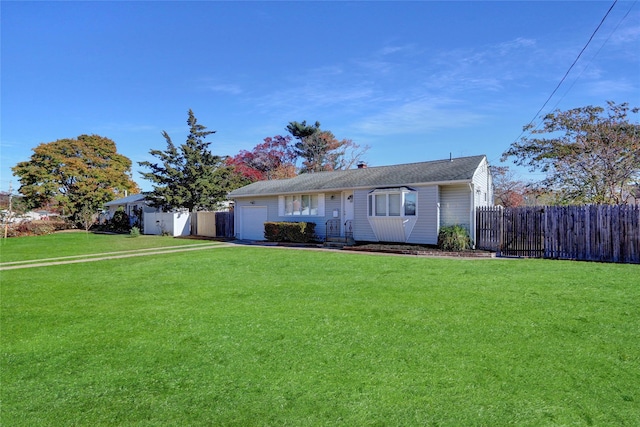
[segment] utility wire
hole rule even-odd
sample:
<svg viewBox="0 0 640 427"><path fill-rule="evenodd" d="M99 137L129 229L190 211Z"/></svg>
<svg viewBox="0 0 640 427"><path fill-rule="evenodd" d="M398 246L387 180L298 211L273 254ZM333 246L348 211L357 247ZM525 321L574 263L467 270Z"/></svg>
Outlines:
<svg viewBox="0 0 640 427"><path fill-rule="evenodd" d="M563 99L569 93L576 83L593 62L593 61L600 53L604 47L609 41L613 35L618 29L622 23L629 15L631 11L637 2L637 0L635 0L631 5L624 16L620 20L600 47L595 54L576 78L571 85L567 90L555 104L553 108L555 110Z"/></svg>
<svg viewBox="0 0 640 427"><path fill-rule="evenodd" d="M567 71L558 84L546 100L540 109L536 113L530 121L525 127L526 128L532 125L538 116L543 110L558 90L565 80L584 52L587 48L602 25L605 21L609 14L616 4L618 0L614 0L613 4L610 7L596 28L591 35L589 39ZM520 135L516 138L515 142L520 139L525 132L525 130L523 130Z"/></svg>

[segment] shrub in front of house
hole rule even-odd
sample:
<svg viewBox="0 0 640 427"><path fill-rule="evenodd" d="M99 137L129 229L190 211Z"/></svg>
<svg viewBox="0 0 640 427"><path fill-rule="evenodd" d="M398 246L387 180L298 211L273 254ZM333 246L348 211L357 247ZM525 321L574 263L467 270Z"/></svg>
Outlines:
<svg viewBox="0 0 640 427"><path fill-rule="evenodd" d="M131 227L130 223L130 219L128 214L122 210L116 211L111 219L107 221L107 230L120 233L126 233L130 232Z"/></svg>
<svg viewBox="0 0 640 427"><path fill-rule="evenodd" d="M305 243L311 242L315 240L315 223L309 222L266 222L264 225L264 236L266 240L276 242L282 242Z"/></svg>
<svg viewBox="0 0 640 427"><path fill-rule="evenodd" d="M468 230L465 227L458 225L441 227L438 236L438 247L443 250L448 251L461 251L471 249L471 241Z"/></svg>

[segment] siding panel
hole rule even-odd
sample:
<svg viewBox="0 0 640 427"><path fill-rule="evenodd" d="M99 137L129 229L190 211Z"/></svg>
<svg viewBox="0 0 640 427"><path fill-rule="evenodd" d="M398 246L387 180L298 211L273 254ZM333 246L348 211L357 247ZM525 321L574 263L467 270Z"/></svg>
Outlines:
<svg viewBox="0 0 640 427"><path fill-rule="evenodd" d="M467 230L471 230L471 225L470 221L471 213L471 198L469 185L463 184L452 186L441 186L440 191L440 211L441 219L440 226L461 225L467 228Z"/></svg>
<svg viewBox="0 0 640 427"><path fill-rule="evenodd" d="M279 197L257 197L236 199L236 209L239 213L242 206L262 206L267 207L267 222L312 222L316 224L316 235L321 240L325 238L326 230L326 221L333 218L333 213L334 209L340 210L341 206L341 193L324 193L324 202L325 212L324 216L281 216L279 206ZM235 224L236 230L239 230L239 216L235 215ZM253 205L249 202L254 201Z"/></svg>
<svg viewBox="0 0 640 427"><path fill-rule="evenodd" d="M354 193L354 229L353 236L355 241L367 241L371 242L376 241L376 236L368 220L368 194L370 190L356 190Z"/></svg>
<svg viewBox="0 0 640 427"><path fill-rule="evenodd" d="M437 244L438 222L438 186L417 187L416 189L418 192L417 200L418 208L418 219L408 240L409 243L430 244Z"/></svg>

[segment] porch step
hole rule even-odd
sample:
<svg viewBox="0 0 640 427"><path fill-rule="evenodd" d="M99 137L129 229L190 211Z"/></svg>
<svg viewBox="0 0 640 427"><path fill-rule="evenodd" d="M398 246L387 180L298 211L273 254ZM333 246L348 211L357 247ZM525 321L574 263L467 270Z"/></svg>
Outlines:
<svg viewBox="0 0 640 427"><path fill-rule="evenodd" d="M350 246L356 243L352 237L329 237L325 239L323 247L327 248L336 249L341 249L346 246Z"/></svg>

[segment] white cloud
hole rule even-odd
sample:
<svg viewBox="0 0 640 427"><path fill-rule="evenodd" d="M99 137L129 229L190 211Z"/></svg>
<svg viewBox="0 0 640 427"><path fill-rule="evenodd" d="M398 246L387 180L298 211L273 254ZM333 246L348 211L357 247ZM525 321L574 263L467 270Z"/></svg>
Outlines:
<svg viewBox="0 0 640 427"><path fill-rule="evenodd" d="M243 92L241 88L237 85L233 84L213 84L215 85L211 85L207 86L208 89L215 92L220 92L229 94L234 95L238 95L242 93Z"/></svg>
<svg viewBox="0 0 640 427"><path fill-rule="evenodd" d="M626 95L635 91L637 91L637 83L633 83L625 79L621 79L619 80L604 80L588 83L587 88L588 93L594 96L598 96L608 100L614 100Z"/></svg>
<svg viewBox="0 0 640 427"><path fill-rule="evenodd" d="M399 45L393 46L389 45L382 48L376 53L383 56L391 55L398 53L408 53L410 54L415 53L416 48L414 44L406 44L404 45Z"/></svg>
<svg viewBox="0 0 640 427"><path fill-rule="evenodd" d="M454 100L421 98L388 107L382 112L363 119L355 124L354 128L358 131L366 134L381 135L416 133L424 133L439 129L467 127L482 121L485 116L469 109L464 109Z"/></svg>
<svg viewBox="0 0 640 427"><path fill-rule="evenodd" d="M636 43L636 47L640 39L640 13L635 13L627 16L627 18L614 28L610 38L611 43L616 44L621 44Z"/></svg>
<svg viewBox="0 0 640 427"><path fill-rule="evenodd" d="M143 124L123 123L119 123L111 122L96 126L96 130L113 132L115 131L128 133L131 132L142 132L157 131L158 129L156 126Z"/></svg>

